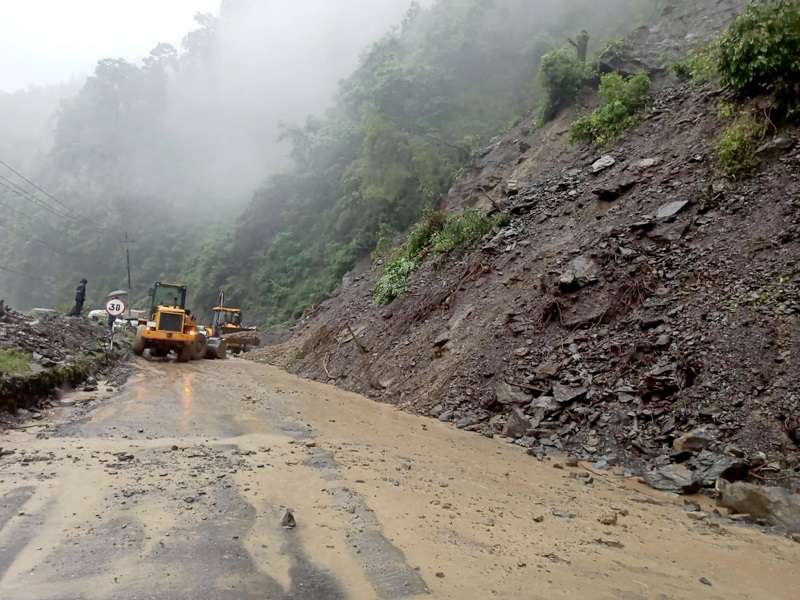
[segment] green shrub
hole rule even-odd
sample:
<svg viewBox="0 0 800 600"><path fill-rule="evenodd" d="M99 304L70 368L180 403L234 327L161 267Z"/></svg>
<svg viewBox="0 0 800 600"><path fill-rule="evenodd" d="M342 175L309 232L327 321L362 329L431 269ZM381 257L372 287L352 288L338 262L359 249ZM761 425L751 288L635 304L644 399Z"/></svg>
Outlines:
<svg viewBox="0 0 800 600"><path fill-rule="evenodd" d="M573 123L570 129L570 139L574 142L592 142L602 145L610 144L621 132L635 124L639 118L639 114L646 106L650 96L651 83L647 74L643 72L626 79L616 72L602 76L599 92L602 103L592 114L580 118Z"/></svg>
<svg viewBox="0 0 800 600"><path fill-rule="evenodd" d="M686 59L672 64L671 67L674 74L681 80L699 84L705 83L714 80L719 74L718 70L719 56L719 48L717 44L712 44L708 46L697 48L690 52Z"/></svg>
<svg viewBox="0 0 800 600"><path fill-rule="evenodd" d="M373 301L377 304L388 304L406 291L408 279L417 269L419 265L419 259L412 259L401 256L387 263L381 276L376 283L373 290Z"/></svg>
<svg viewBox="0 0 800 600"><path fill-rule="evenodd" d="M747 114L739 117L725 130L716 143L716 154L721 167L729 177L736 179L741 177L752 171L757 165L755 151L766 132L766 126L751 115Z"/></svg>
<svg viewBox="0 0 800 600"><path fill-rule="evenodd" d="M435 254L448 254L456 250L465 250L471 248L493 229L494 222L481 211L473 209L469 209L460 215L456 215L448 219L442 228L432 237L432 249Z"/></svg>
<svg viewBox="0 0 800 600"><path fill-rule="evenodd" d="M0 372L5 373L24 373L30 371L29 357L25 354L15 350L0 350Z"/></svg>
<svg viewBox="0 0 800 600"><path fill-rule="evenodd" d="M736 19L721 39L719 68L723 83L730 86L738 92L747 95L757 95L764 92L773 93L781 99L787 99L793 95L800 80L800 4L795 0L759 0L751 3L743 15Z"/></svg>
<svg viewBox="0 0 800 600"><path fill-rule="evenodd" d="M383 272L373 288L373 301L377 304L388 304L406 291L408 279L419 267L427 254L446 255L456 251L464 251L473 247L496 226L501 226L507 222L507 216L501 213L491 218L478 209L468 209L460 214L446 215L440 212L429 212L414 228L393 259L386 263Z"/></svg>
<svg viewBox="0 0 800 600"><path fill-rule="evenodd" d="M573 51L563 48L547 53L542 57L540 65L540 82L545 94L544 104L542 108L541 116L543 123L552 120L562 108L573 104L587 79L586 67L578 61Z"/></svg>

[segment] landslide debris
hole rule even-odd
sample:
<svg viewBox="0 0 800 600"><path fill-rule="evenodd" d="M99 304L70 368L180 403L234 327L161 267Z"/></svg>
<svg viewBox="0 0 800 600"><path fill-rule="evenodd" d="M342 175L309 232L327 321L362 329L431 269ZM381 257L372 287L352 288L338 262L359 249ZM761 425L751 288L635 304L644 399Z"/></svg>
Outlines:
<svg viewBox="0 0 800 600"><path fill-rule="evenodd" d="M664 76L642 121L611 147L602 150L566 144L570 114L537 131L533 117L484 150L446 200L446 209L478 206L507 213L511 218L476 250L445 261L427 261L410 279L407 292L386 308L373 305L370 292L381 270L367 267L349 277L338 292L293 328L291 339L252 355L307 377L319 379L482 434L505 437L537 456L562 451L602 466L636 470L659 489L688 492L744 477L800 489L800 398L796 375L800 370L800 154L796 143L800 130L789 127L776 135L753 177L730 181L714 162L714 144L725 124L717 110L726 93L714 87L683 84ZM722 25L721 4L694 7L698 24ZM736 7L727 2L728 19Z"/></svg>
<svg viewBox="0 0 800 600"><path fill-rule="evenodd" d="M0 362L0 412L35 407L60 387L78 385L102 370L110 370L125 354L124 346L113 353L108 350L107 329L89 320L64 317L52 311L34 311L30 316L17 312L0 302L0 353L18 358L18 366L4 369Z"/></svg>

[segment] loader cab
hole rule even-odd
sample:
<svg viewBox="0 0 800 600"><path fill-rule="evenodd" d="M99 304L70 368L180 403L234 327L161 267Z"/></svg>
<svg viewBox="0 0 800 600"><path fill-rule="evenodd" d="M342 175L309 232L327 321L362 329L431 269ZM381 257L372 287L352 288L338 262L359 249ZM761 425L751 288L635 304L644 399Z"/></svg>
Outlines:
<svg viewBox="0 0 800 600"><path fill-rule="evenodd" d="M217 306L212 309L212 322L211 326L216 335L222 335L228 333L234 333L241 329L241 323L242 319L241 310L237 308L230 308L222 306Z"/></svg>
<svg viewBox="0 0 800 600"><path fill-rule="evenodd" d="M160 307L181 311L185 311L187 290L186 286L158 282L149 290L151 303L149 316L152 319Z"/></svg>

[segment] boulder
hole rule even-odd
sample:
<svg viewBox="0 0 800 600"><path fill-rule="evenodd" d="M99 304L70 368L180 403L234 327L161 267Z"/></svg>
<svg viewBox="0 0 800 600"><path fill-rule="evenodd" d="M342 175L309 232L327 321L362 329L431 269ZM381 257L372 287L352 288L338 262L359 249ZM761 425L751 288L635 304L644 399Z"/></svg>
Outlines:
<svg viewBox="0 0 800 600"><path fill-rule="evenodd" d="M626 179L605 185L599 186L593 189L592 192L600 200L610 202L616 200L633 188L636 184L636 180L632 179Z"/></svg>
<svg viewBox="0 0 800 600"><path fill-rule="evenodd" d="M561 408L560 404L552 397L548 396L543 396L533 400L528 407L531 412L542 410L546 416L552 414L559 412Z"/></svg>
<svg viewBox="0 0 800 600"><path fill-rule="evenodd" d="M504 381L499 383L496 388L496 398L497 402L503 405L516 405L521 406L529 404L532 398L532 395L519 388L511 385Z"/></svg>
<svg viewBox="0 0 800 600"><path fill-rule="evenodd" d="M707 450L703 450L688 462L687 466L694 470L694 479L701 487L713 487L720 478L730 481L742 480L746 476L749 470L749 465L745 460L713 453Z"/></svg>
<svg viewBox="0 0 800 600"><path fill-rule="evenodd" d="M507 437L517 439L523 437L531 426L530 422L521 409L517 407L513 407L508 419L503 430L503 435Z"/></svg>
<svg viewBox="0 0 800 600"><path fill-rule="evenodd" d="M546 362L541 364L535 369L534 373L537 380L547 380L552 378L558 374L560 370L560 364L555 362Z"/></svg>
<svg viewBox="0 0 800 600"><path fill-rule="evenodd" d="M699 488L699 484L695 481L694 474L685 466L678 464L671 464L646 472L643 478L646 484L658 490L676 493L689 494L696 492Z"/></svg>
<svg viewBox="0 0 800 600"><path fill-rule="evenodd" d="M756 151L756 154L761 155L779 154L790 150L794 148L796 144L796 140L783 136L777 136L761 145Z"/></svg>
<svg viewBox="0 0 800 600"><path fill-rule="evenodd" d="M777 527L784 529L791 533L800 533L800 496L781 488L755 485L743 482L729 483L720 480L719 489L720 493L719 504L737 513L747 514L756 519L762 519Z"/></svg>
<svg viewBox="0 0 800 600"><path fill-rule="evenodd" d="M594 162L591 167L592 174L597 174L615 165L616 161L612 156L608 155L604 155Z"/></svg>
<svg viewBox="0 0 800 600"><path fill-rule="evenodd" d="M573 387L555 383L553 386L553 397L556 403L563 405L570 403L585 396L588 390L584 387Z"/></svg>
<svg viewBox="0 0 800 600"><path fill-rule="evenodd" d="M597 282L599 275L599 269L596 263L592 259L581 256L570 262L567 268L562 274L559 280L559 287L562 292L572 292L591 284Z"/></svg>
<svg viewBox="0 0 800 600"><path fill-rule="evenodd" d="M706 449L712 445L716 439L717 435L716 431L707 427L703 427L691 431L676 439L673 443L673 449L677 452L699 452Z"/></svg>
<svg viewBox="0 0 800 600"><path fill-rule="evenodd" d="M658 220L667 220L672 218L682 211L689 203L688 201L674 201L660 207L655 215Z"/></svg>

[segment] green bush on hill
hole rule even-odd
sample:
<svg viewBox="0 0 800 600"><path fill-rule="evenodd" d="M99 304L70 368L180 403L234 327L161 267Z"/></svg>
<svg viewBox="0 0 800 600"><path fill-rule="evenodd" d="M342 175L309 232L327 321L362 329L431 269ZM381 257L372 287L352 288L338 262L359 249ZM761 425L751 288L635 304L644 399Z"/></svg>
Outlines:
<svg viewBox="0 0 800 600"><path fill-rule="evenodd" d="M591 114L580 118L573 123L570 129L570 139L574 142L593 142L599 145L609 144L620 134L638 121L640 112L645 108L650 97L651 82L647 74L643 72L626 79L616 72L602 76L599 92L602 101L601 106Z"/></svg>
<svg viewBox="0 0 800 600"><path fill-rule="evenodd" d="M730 178L737 179L750 172L756 167L757 163L755 152L759 143L763 138L766 132L766 125L748 113L737 118L723 133L716 143L716 153L721 167Z"/></svg>
<svg viewBox="0 0 800 600"><path fill-rule="evenodd" d="M685 59L672 64L671 68L674 74L682 81L689 81L696 84L702 84L713 80L719 76L719 48L718 44L714 43L709 45L697 48L691 51Z"/></svg>
<svg viewBox="0 0 800 600"><path fill-rule="evenodd" d="M463 213L450 215L437 211L428 213L413 229L393 259L387 262L381 275L373 288L373 299L376 304L388 304L406 291L409 277L418 269L427 254L442 256L471 249L496 226L503 224L507 216L500 214L490 217L478 209L467 209Z"/></svg>
<svg viewBox="0 0 800 600"><path fill-rule="evenodd" d="M743 15L737 18L720 40L719 70L724 84L728 85L738 92L750 96L762 93L773 93L782 101L796 101L797 88L800 83L800 3L795 0L757 0L750 4Z"/></svg>
<svg viewBox="0 0 800 600"><path fill-rule="evenodd" d="M542 57L540 67L540 82L545 94L544 102L541 111L541 118L543 122L551 121L561 109L574 104L578 94L587 80L587 70L585 65L579 62L573 51L564 48L547 53Z"/></svg>

